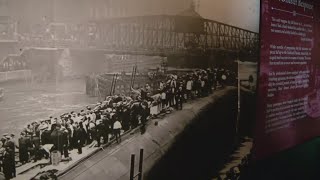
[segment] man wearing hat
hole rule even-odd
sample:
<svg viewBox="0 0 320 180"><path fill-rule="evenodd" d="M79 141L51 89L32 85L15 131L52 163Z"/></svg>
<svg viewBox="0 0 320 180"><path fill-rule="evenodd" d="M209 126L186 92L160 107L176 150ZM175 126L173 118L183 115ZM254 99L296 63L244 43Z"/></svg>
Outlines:
<svg viewBox="0 0 320 180"><path fill-rule="evenodd" d="M82 148L83 144L81 142L82 139L86 137L83 137L83 134L81 129L78 123L79 122L76 122L73 124L74 132L72 139L74 147L77 148L78 152L78 154L82 154Z"/></svg>
<svg viewBox="0 0 320 180"><path fill-rule="evenodd" d="M58 120L57 118L54 118L52 122L51 120L51 131L52 131L56 128Z"/></svg>
<svg viewBox="0 0 320 180"><path fill-rule="evenodd" d="M15 148L18 148L19 150L19 147L16 140L15 139L15 135L14 134L10 134L11 138L11 142L13 143L13 160L14 160L13 164L14 162L13 167L14 165L13 172L13 177L16 177L16 173L15 160Z"/></svg>
<svg viewBox="0 0 320 180"><path fill-rule="evenodd" d="M90 118L94 123L96 120L96 114L92 111L90 111Z"/></svg>
<svg viewBox="0 0 320 180"><path fill-rule="evenodd" d="M140 111L139 115L140 115L141 126L140 128L141 134L144 134L146 130L146 128L145 128L148 115L149 115L148 104L146 101L144 101L140 103Z"/></svg>
<svg viewBox="0 0 320 180"><path fill-rule="evenodd" d="M11 135L10 133L11 139L15 146L16 147L18 148L18 145L16 141L15 140L15 136L12 132Z"/></svg>
<svg viewBox="0 0 320 180"><path fill-rule="evenodd" d="M62 134L61 127L60 123L59 125L58 123L54 129L53 128L50 136L51 138L51 140L53 144L52 150L57 150L61 152L62 154L62 147L61 145L63 141L62 136L63 138Z"/></svg>
<svg viewBox="0 0 320 180"><path fill-rule="evenodd" d="M37 128L34 135L31 139L32 146L34 147L33 152L32 152L34 156L34 162L36 162L41 159L40 146L41 145L40 132L41 132L39 128Z"/></svg>
<svg viewBox="0 0 320 180"><path fill-rule="evenodd" d="M51 139L53 143L53 147L51 148L51 152L55 150L60 151L61 155L65 155L63 156L68 157L68 152L66 153L64 153L66 148L65 149L66 144L66 140L64 130L63 132L61 124L56 124L56 126L54 130L52 131L51 135Z"/></svg>
<svg viewBox="0 0 320 180"><path fill-rule="evenodd" d="M28 148L31 148L31 142L29 138L25 136L27 135L26 134L25 132L21 132L21 136L18 141L19 141L19 161L23 164L27 163L29 161Z"/></svg>
<svg viewBox="0 0 320 180"><path fill-rule="evenodd" d="M118 118L116 119L115 120L115 121L113 125L114 137L115 135L116 141L117 143L121 142L121 132L122 126Z"/></svg>
<svg viewBox="0 0 320 180"><path fill-rule="evenodd" d="M100 147L101 143L101 138L104 138L105 136L105 128L103 122L102 124L102 119L100 119L96 121L96 134L97 146ZM104 140L105 142L105 139Z"/></svg>
<svg viewBox="0 0 320 180"><path fill-rule="evenodd" d="M12 148L11 150L8 146L4 146L5 150L3 154L3 158L2 162L3 166L3 172L6 180L14 178L13 177L13 171L14 173L12 164L13 159L12 158L12 154L15 154L13 153L12 152Z"/></svg>
<svg viewBox="0 0 320 180"><path fill-rule="evenodd" d="M15 157L15 145L12 139L12 136L6 133L5 136L6 140L7 140L4 146L6 150L6 152L5 150L6 156L4 158L4 163L6 163L6 165L4 165L4 169L8 170L6 171L8 172L4 174L6 174L10 173L9 176L12 177L16 177Z"/></svg>

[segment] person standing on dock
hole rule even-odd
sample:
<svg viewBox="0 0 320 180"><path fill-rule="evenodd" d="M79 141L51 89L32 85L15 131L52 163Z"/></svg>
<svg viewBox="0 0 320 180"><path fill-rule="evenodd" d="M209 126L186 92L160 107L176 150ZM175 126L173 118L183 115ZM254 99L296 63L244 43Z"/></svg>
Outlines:
<svg viewBox="0 0 320 180"><path fill-rule="evenodd" d="M75 148L77 148L78 152L78 154L82 154L82 149L83 143L82 145L81 140L85 138L86 137L83 137L82 129L81 128L79 124L77 123L79 122L75 122L74 125L74 132L73 139Z"/></svg>
<svg viewBox="0 0 320 180"><path fill-rule="evenodd" d="M5 179L8 180L12 179L13 178L13 174L12 159L12 151L9 147L5 147L5 150L3 156L3 172L5 176Z"/></svg>
<svg viewBox="0 0 320 180"><path fill-rule="evenodd" d="M191 77L189 76L188 75L188 79L186 83L186 89L187 99L193 99L193 93L192 95L193 85L193 81Z"/></svg>
<svg viewBox="0 0 320 180"><path fill-rule="evenodd" d="M184 94L183 89L183 88L184 87L180 86L177 91L176 94L176 99L175 97L176 101L176 109L181 110L182 110L182 107L184 95L183 92Z"/></svg>
<svg viewBox="0 0 320 180"><path fill-rule="evenodd" d="M115 135L116 141L117 143L121 142L121 132L122 126L119 120L117 118L113 125L114 137Z"/></svg>
<svg viewBox="0 0 320 180"><path fill-rule="evenodd" d="M145 125L146 127L147 118L149 115L150 111L148 107L148 103L145 101L144 101L140 103L140 114L139 112L141 125L140 130L142 135L143 134L144 134L146 130Z"/></svg>
<svg viewBox="0 0 320 180"><path fill-rule="evenodd" d="M102 124L102 119L100 119L96 121L96 136L97 146L100 147L101 145L101 139L105 137L105 131L104 127L105 127L103 123Z"/></svg>
<svg viewBox="0 0 320 180"><path fill-rule="evenodd" d="M10 179L16 176L15 158L15 145L13 141L11 136L7 134L6 133L5 137L7 141L6 140L5 146L5 150L3 164L4 171L6 178L8 177Z"/></svg>
<svg viewBox="0 0 320 180"><path fill-rule="evenodd" d="M28 162L29 161L28 148L31 148L32 146L30 139L27 136L26 138L26 134L25 132L21 132L21 137L19 139L19 159L20 163L24 164Z"/></svg>
<svg viewBox="0 0 320 180"><path fill-rule="evenodd" d="M64 155L65 159L66 158L68 157L68 153L66 145L66 140L65 136L66 136L64 132L61 128L61 124L56 124L56 125L52 133L51 134L51 138L53 143L53 147L51 148L51 152L55 150L60 151L61 155Z"/></svg>

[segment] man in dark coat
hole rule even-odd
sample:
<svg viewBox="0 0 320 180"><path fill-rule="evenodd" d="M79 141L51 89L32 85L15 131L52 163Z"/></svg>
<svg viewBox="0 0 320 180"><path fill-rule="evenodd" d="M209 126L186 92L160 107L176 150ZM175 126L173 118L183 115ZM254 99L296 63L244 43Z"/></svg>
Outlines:
<svg viewBox="0 0 320 180"><path fill-rule="evenodd" d="M15 157L15 143L13 141L11 136L10 135L6 135L6 138L7 140L4 147L5 147L6 151L5 153L7 153L4 157L4 159L4 171L6 167L8 171L7 170L8 174L10 171L11 175L10 177L16 177ZM5 164L5 163L9 163L7 164Z"/></svg>
<svg viewBox="0 0 320 180"><path fill-rule="evenodd" d="M144 101L140 103L140 114L139 112L140 116L141 126L140 128L141 134L144 134L146 130L145 126L147 121L147 117L149 116L149 112L150 112L148 107L148 103L145 101Z"/></svg>
<svg viewBox="0 0 320 180"><path fill-rule="evenodd" d="M66 133L63 133L65 132L61 130L61 125L59 124L57 124L55 128L52 132L51 135L51 139L53 143L53 147L52 147L51 151L57 150L61 152L60 153L66 157L68 157L68 153L66 154L63 153L65 153L65 148L63 148L67 146L66 141L67 137L66 139Z"/></svg>
<svg viewBox="0 0 320 180"><path fill-rule="evenodd" d="M3 155L3 172L5 176L5 179L8 180L12 179L13 178L13 174L14 170L13 172L12 161L12 153L13 153L9 146L6 146L5 149L5 151Z"/></svg>
<svg viewBox="0 0 320 180"><path fill-rule="evenodd" d="M141 107L140 109L140 103L138 102L134 102L131 106L130 114L131 120L130 119L131 123L131 128L133 129L137 127L139 123L138 115L139 115Z"/></svg>
<svg viewBox="0 0 320 180"><path fill-rule="evenodd" d="M80 130L81 134L81 137L80 142L81 146L85 145L86 143L87 138L88 140L87 136L87 133L85 129L84 130L83 122L80 122L79 125Z"/></svg>
<svg viewBox="0 0 320 180"><path fill-rule="evenodd" d="M127 106L124 106L122 110L122 115L121 120L123 121L121 121L123 126L123 130L126 131L128 131L130 128L130 112Z"/></svg>
<svg viewBox="0 0 320 180"><path fill-rule="evenodd" d="M101 119L100 119L96 121L96 134L97 146L100 147L101 143L101 137L105 137L105 128L104 124L103 124Z"/></svg>
<svg viewBox="0 0 320 180"><path fill-rule="evenodd" d="M69 156L68 145L69 147L68 140L68 132L65 128L62 130L63 134L63 154L65 158L68 158Z"/></svg>
<svg viewBox="0 0 320 180"><path fill-rule="evenodd" d="M82 146L83 144L81 143L81 139L83 139L86 137L82 137L83 135L82 129L80 127L77 122L74 125L74 131L73 140L75 147L76 149L77 147L78 153L78 154L82 154Z"/></svg>
<svg viewBox="0 0 320 180"><path fill-rule="evenodd" d="M12 134L9 136L11 137L10 140L13 144L13 152L12 156L13 162L12 161L13 165L12 163L13 169L13 177L16 177L16 169L15 154L15 148L18 148L19 150L19 147L16 140L15 141L15 136L16 135Z"/></svg>
<svg viewBox="0 0 320 180"><path fill-rule="evenodd" d="M38 135L32 137L31 140L32 144L34 148L33 150L34 158L34 162L36 162L41 159L40 146L41 145L40 142L40 134L36 134Z"/></svg>
<svg viewBox="0 0 320 180"><path fill-rule="evenodd" d="M48 144L52 144L51 133L53 133L49 130L47 129L43 131L41 135L41 144L43 145Z"/></svg>
<svg viewBox="0 0 320 180"><path fill-rule="evenodd" d="M32 147L32 145L29 137L26 137L26 133L25 132L21 132L21 136L18 141L19 141L19 161L23 164L27 163L29 160L28 149Z"/></svg>
<svg viewBox="0 0 320 180"><path fill-rule="evenodd" d="M103 118L102 119L102 123L104 127L104 133L105 131L104 135L103 139L104 137L104 142L105 144L108 143L109 139L110 129L111 124L110 120L111 121L108 116L110 115L108 114L104 114Z"/></svg>

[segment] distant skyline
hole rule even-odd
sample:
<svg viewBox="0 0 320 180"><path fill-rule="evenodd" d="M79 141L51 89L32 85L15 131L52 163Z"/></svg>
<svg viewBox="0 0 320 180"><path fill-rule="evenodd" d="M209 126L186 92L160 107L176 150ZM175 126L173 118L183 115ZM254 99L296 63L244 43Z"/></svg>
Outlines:
<svg viewBox="0 0 320 180"><path fill-rule="evenodd" d="M207 19L215 20L224 23L235 26L252 31L257 32L259 31L259 27L260 5L260 0L195 0L195 2L200 1L200 5L198 11L201 16Z"/></svg>

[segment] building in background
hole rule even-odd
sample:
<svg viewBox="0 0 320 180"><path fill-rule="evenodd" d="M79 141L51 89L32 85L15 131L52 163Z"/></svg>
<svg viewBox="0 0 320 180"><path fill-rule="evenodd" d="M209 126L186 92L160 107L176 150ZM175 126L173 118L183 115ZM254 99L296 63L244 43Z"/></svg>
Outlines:
<svg viewBox="0 0 320 180"><path fill-rule="evenodd" d="M22 0L0 0L0 17L6 16L12 21L18 23L18 30L21 32L29 32L38 26L50 22L59 22L66 23L70 22L75 23L80 23L87 22L91 20L98 20L108 18L153 15L159 15L163 14L170 15L174 15L190 7L192 0L118 0Z"/></svg>

